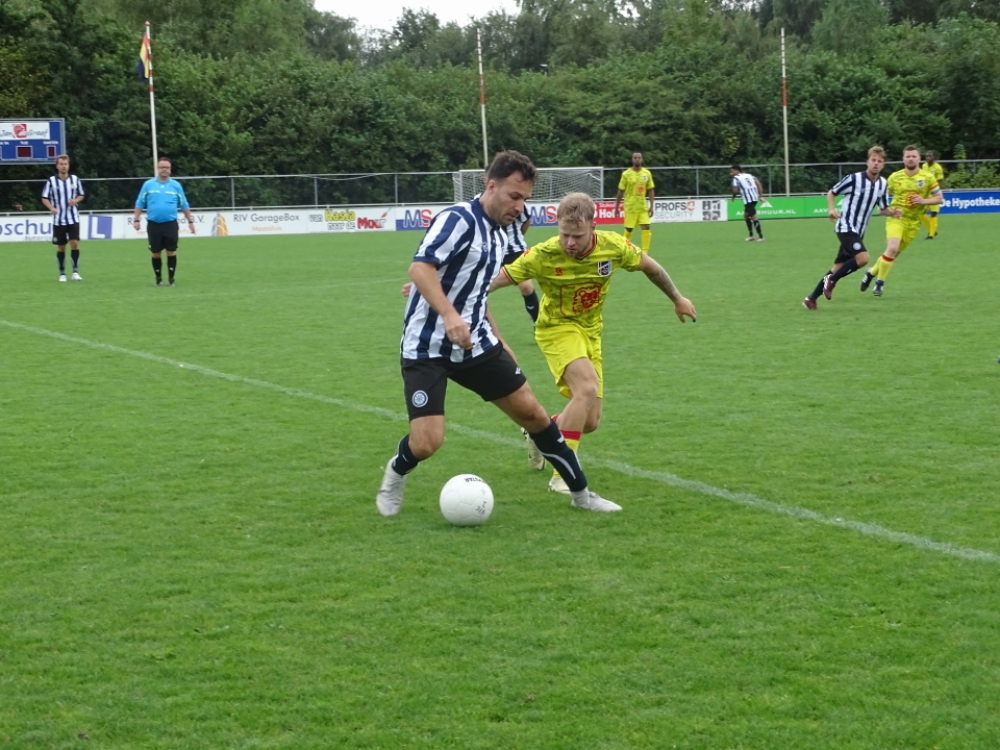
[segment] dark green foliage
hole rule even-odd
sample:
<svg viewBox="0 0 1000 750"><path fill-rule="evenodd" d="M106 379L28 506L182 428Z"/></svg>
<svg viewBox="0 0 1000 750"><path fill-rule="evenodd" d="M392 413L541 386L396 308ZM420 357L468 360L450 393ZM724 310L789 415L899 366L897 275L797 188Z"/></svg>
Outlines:
<svg viewBox="0 0 1000 750"><path fill-rule="evenodd" d="M352 19L317 11L305 0L238 0L223 7L184 0L0 0L0 110L5 116L65 116L74 170L86 177L140 177L153 171L147 89L133 74L144 20L152 20L159 151L174 158L179 176L434 171L478 166L482 163L476 29L483 38L490 150L520 148L542 165L626 165L630 152L641 149L652 166L779 162L783 153L779 30L787 29L790 155L793 162L858 161L870 144L881 143L893 157L910 141L954 159L960 142L968 158L994 158L1000 130L1000 33L993 5L956 0L930 5L872 0L762 0L641 0L627 5L609 0L524 0L517 16L492 12L473 25L442 24L431 12L406 10L390 32L361 32ZM244 204L323 202L419 200L415 186L386 179L362 195L351 181L240 182ZM234 187L227 179L192 186L199 204L229 205ZM135 189L131 182L100 186L102 203L129 206ZM2 179L39 179L50 172L46 167L7 167ZM22 183L14 189L0 185L0 205L34 198Z"/></svg>

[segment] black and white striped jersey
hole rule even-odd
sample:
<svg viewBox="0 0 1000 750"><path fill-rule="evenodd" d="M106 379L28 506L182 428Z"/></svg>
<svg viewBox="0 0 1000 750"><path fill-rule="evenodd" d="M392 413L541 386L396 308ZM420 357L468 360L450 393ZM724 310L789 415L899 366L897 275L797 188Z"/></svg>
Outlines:
<svg viewBox="0 0 1000 750"><path fill-rule="evenodd" d="M760 200L760 194L757 188L756 180L753 175L741 172L732 177L732 186L738 190L744 205L753 202Z"/></svg>
<svg viewBox="0 0 1000 750"><path fill-rule="evenodd" d="M61 179L57 175L53 175L46 181L41 194L43 198L47 198L57 211L53 218L53 224L59 226L70 225L79 223L79 211L76 205L70 206L69 201L76 197L85 195L80 179L74 175L69 175L65 180Z"/></svg>
<svg viewBox="0 0 1000 750"><path fill-rule="evenodd" d="M888 207L887 188L887 179L880 177L873 181L869 178L866 171L862 171L844 176L832 189L833 194L844 196L840 212L841 216L834 227L837 233L853 233L863 238L869 221L876 207L884 209Z"/></svg>
<svg viewBox="0 0 1000 750"><path fill-rule="evenodd" d="M414 286L405 309L401 354L404 359L426 359L445 358L457 363L470 359L494 348L500 344L487 319L487 292L490 283L499 272L508 242L507 230L493 222L486 214L478 198L446 208L435 216L413 260L434 265L446 296L468 325L471 333L473 348L466 351L448 340L442 318L434 311Z"/></svg>

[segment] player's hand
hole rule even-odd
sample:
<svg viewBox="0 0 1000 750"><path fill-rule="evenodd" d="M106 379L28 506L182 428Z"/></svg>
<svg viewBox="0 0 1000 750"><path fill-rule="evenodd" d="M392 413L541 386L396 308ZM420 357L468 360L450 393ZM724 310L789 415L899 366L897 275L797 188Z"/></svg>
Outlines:
<svg viewBox="0 0 1000 750"><path fill-rule="evenodd" d="M686 298L682 297L674 303L675 313L680 321L680 322L685 323L685 316L690 318L692 322L696 322L696 310L693 304Z"/></svg>
<svg viewBox="0 0 1000 750"><path fill-rule="evenodd" d="M409 298L411 291L413 285L412 282L408 282L403 285L401 289L401 293L404 298Z"/></svg>
<svg viewBox="0 0 1000 750"><path fill-rule="evenodd" d="M195 234L196 232L195 225L192 221L192 223L189 223L190 232L191 234Z"/></svg>
<svg viewBox="0 0 1000 750"><path fill-rule="evenodd" d="M445 318L445 332L448 339L454 344L466 350L472 349L472 342L470 329L467 324L456 311Z"/></svg>
<svg viewBox="0 0 1000 750"><path fill-rule="evenodd" d="M620 211L618 207L616 206L614 210L614 217L616 218L620 215Z"/></svg>
<svg viewBox="0 0 1000 750"><path fill-rule="evenodd" d="M924 201L919 195L915 193L911 193L909 197L909 202L911 206L921 205Z"/></svg>
<svg viewBox="0 0 1000 750"><path fill-rule="evenodd" d="M838 220L841 216L839 212L835 209L828 212L828 218L832 221Z"/></svg>

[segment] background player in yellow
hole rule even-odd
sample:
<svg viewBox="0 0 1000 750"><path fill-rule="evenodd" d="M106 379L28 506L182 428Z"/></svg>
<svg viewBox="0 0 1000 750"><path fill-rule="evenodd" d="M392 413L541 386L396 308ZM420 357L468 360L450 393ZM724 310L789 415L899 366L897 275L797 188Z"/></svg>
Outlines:
<svg viewBox="0 0 1000 750"><path fill-rule="evenodd" d="M558 208L559 235L535 246L507 267L490 284L490 291L534 279L544 293L534 336L562 393L571 400L555 419L566 443L576 452L582 435L598 429L602 413L603 385L602 354L602 310L612 276L618 270L641 271L673 301L675 314L682 323L696 318L696 310L692 303L679 292L668 274L656 261L616 233L595 230L595 204L585 193L573 193L563 198ZM529 461L533 468L544 469L544 459L529 439ZM550 491L568 492L562 478L554 475L549 484Z"/></svg>
<svg viewBox="0 0 1000 750"><path fill-rule="evenodd" d="M938 183L939 188L943 191L945 178L944 169L942 165L936 161L936 155L934 151L928 150L925 155L925 162L922 167L926 171L934 175ZM921 220L928 231L928 236L924 239L933 239L937 236L938 216L940 205L929 205L922 216Z"/></svg>
<svg viewBox="0 0 1000 750"><path fill-rule="evenodd" d="M629 241L635 226L640 225L642 251L648 253L651 242L650 217L653 213L655 186L651 172L643 167L643 158L641 153L637 152L632 154L632 166L624 171L619 182L614 213L617 218L619 214L619 207L623 199L625 211L624 222L624 238Z"/></svg>
<svg viewBox="0 0 1000 750"><path fill-rule="evenodd" d="M909 245L919 232L923 206L941 204L942 195L934 176L920 168L920 150L915 146L906 146L903 152L904 168L892 174L888 179L888 191L893 197L889 207L901 209L901 218L886 218L887 247L885 252L871 269L866 270L860 286L862 292L866 291L874 278L877 284L872 294L879 297L883 295L885 281L897 256Z"/></svg>

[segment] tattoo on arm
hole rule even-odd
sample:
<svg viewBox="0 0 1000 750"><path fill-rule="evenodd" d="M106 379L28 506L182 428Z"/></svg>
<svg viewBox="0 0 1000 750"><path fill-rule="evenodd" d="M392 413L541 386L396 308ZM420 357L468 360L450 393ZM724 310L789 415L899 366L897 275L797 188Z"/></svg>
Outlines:
<svg viewBox="0 0 1000 750"><path fill-rule="evenodd" d="M647 274L647 277L674 302L678 300L682 297L666 270L659 266Z"/></svg>

